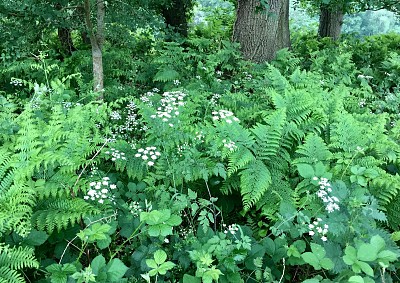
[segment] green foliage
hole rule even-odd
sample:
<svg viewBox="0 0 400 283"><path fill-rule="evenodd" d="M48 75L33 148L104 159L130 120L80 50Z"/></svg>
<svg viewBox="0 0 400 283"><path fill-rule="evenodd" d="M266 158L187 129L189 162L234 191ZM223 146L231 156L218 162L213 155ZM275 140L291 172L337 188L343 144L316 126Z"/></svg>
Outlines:
<svg viewBox="0 0 400 283"><path fill-rule="evenodd" d="M5 68L1 80L7 81L14 75L14 82L0 94L0 281L7 282L209 282L350 282L395 281L400 252L397 244L400 219L399 169L400 137L397 96L398 61L397 36L378 36L361 41L349 38L336 42L321 40L305 35L296 39L293 51L281 50L272 64L257 65L241 60L236 46L227 41L227 30L212 30L228 24L229 20L209 15L210 26L198 25L184 42L164 41L164 32L150 22L146 28L134 30L129 23L108 25L109 32L121 32L126 38L115 34L105 43L106 101L91 101L95 96L84 82L90 80L90 60L84 50L78 50L60 64L51 52L43 53L34 60L19 60ZM150 3L155 10L160 3ZM110 3L112 9L120 4Z"/></svg>

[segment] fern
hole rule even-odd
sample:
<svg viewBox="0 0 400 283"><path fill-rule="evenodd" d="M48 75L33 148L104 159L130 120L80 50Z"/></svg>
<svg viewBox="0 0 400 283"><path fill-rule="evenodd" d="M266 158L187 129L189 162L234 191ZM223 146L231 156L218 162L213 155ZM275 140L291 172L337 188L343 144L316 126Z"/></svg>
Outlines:
<svg viewBox="0 0 400 283"><path fill-rule="evenodd" d="M303 144L297 148L296 153L301 156L294 160L294 164L302 163L311 164L315 164L321 161L325 161L330 159L332 155L328 148L323 139L315 134L309 134L305 139Z"/></svg>
<svg viewBox="0 0 400 283"><path fill-rule="evenodd" d="M230 176L235 173L240 169L242 169L247 165L253 161L255 160L255 158L253 154L248 148L244 147L240 147L235 151L229 155L228 160L229 158L228 169L228 176Z"/></svg>
<svg viewBox="0 0 400 283"><path fill-rule="evenodd" d="M263 162L258 160L255 160L246 166L248 167L239 173L240 177L241 185L241 192L243 199L244 210L247 210L261 199L261 198L270 186L271 184L271 174L268 168Z"/></svg>
<svg viewBox="0 0 400 283"><path fill-rule="evenodd" d="M259 124L251 130L254 134L256 138L256 144L254 147L255 154L260 160L269 161L276 153L279 148L283 133L283 127L286 121L286 117L285 110L283 109L274 112L265 119L267 125Z"/></svg>
<svg viewBox="0 0 400 283"><path fill-rule="evenodd" d="M79 222L85 217L96 214L100 211L82 199L74 198L76 199L62 199L46 200L39 204L38 209L32 216L32 223L38 230L45 231L45 230L50 234L57 230L58 232L63 229L67 229L70 224L72 226Z"/></svg>
<svg viewBox="0 0 400 283"><path fill-rule="evenodd" d="M5 282L9 283L12 282L25 282L25 281L18 271L27 268L39 268L39 263L34 257L34 250L29 247L11 247L7 245L0 244L0 282Z"/></svg>

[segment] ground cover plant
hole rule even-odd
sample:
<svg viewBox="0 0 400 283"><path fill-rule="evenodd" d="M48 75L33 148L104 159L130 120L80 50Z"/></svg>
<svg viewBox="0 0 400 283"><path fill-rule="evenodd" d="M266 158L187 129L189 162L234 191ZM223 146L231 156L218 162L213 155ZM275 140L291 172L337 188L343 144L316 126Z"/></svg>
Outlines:
<svg viewBox="0 0 400 283"><path fill-rule="evenodd" d="M243 59L238 44L229 40L233 15L221 20L219 12L206 12L211 24L203 23L190 27L186 39L162 27L156 12L145 8L149 26L136 29L122 24L110 24L107 31L112 34L104 43L104 89L101 94L92 90L91 51L78 32L72 34L77 50L66 56L57 52L57 36L51 32L42 40L43 48L29 55L25 51L38 45L20 47L4 42L0 44L2 59L0 101L0 282L41 282L62 283L85 282L181 282L185 283L238 282L398 282L400 227L400 152L399 35L380 35L362 38L347 36L338 41L317 38L305 30L292 34L292 50L281 49L272 62L254 63ZM114 34L117 29L124 37Z"/></svg>

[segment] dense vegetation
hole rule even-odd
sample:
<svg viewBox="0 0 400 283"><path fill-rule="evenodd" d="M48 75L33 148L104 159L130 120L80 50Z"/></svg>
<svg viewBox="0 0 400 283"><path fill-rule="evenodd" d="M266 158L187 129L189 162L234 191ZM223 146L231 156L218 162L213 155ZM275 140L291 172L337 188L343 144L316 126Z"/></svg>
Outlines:
<svg viewBox="0 0 400 283"><path fill-rule="evenodd" d="M133 14L112 5L103 38L104 89L93 86L92 57L94 43L87 40L80 13L65 17L63 7L52 14L30 5L15 7L7 0L0 5L8 16L0 19L0 199L0 283L27 282L71 283L76 282L182 282L186 283L237 282L366 282L399 282L400 194L400 34L367 36L345 35L336 41L319 37L303 28L291 32L291 48L278 51L273 61L256 63L243 59L238 44L230 42L234 21L234 6L226 3L215 10L215 1L204 1L202 6L186 0L176 0L164 10L154 2L126 1L136 7L135 24L126 20ZM164 22L172 8L180 5L186 9L182 13L197 20L187 27ZM36 16L36 27L23 29L25 22ZM190 13L192 5L203 13ZM55 2L69 9L63 1Z"/></svg>

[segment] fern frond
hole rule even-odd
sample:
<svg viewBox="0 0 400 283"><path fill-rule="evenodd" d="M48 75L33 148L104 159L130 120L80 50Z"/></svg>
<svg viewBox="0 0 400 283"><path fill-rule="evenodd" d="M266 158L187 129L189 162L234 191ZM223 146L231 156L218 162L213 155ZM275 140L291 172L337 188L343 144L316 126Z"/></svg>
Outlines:
<svg viewBox="0 0 400 283"><path fill-rule="evenodd" d="M255 160L246 166L248 167L239 173L240 177L241 185L241 193L243 198L244 210L248 210L249 209L258 202L270 186L272 181L271 174L269 170L263 162L259 160Z"/></svg>
<svg viewBox="0 0 400 283"><path fill-rule="evenodd" d="M240 147L231 154L230 154L228 158L229 161L228 166L228 176L230 176L239 170L243 168L251 162L255 160L255 158L253 154L248 148L244 147Z"/></svg>
<svg viewBox="0 0 400 283"><path fill-rule="evenodd" d="M55 230L59 231L66 228L70 225L72 226L79 222L82 218L99 213L99 210L84 200L77 198L72 199L61 199L49 200L45 201L40 205L40 209L35 212L32 216L32 222L34 226L38 228L38 230L45 231L45 230L50 234Z"/></svg>
<svg viewBox="0 0 400 283"><path fill-rule="evenodd" d="M25 268L38 268L39 266L38 262L34 256L34 249L27 247L23 247L21 246L17 248L15 247L3 246L0 252L0 266L7 267L11 269L17 270Z"/></svg>
<svg viewBox="0 0 400 283"><path fill-rule="evenodd" d="M39 264L34 255L34 250L29 247L11 247L7 245L0 244L0 282L14 283L23 283L26 281L24 279L18 271L25 268L39 268Z"/></svg>
<svg viewBox="0 0 400 283"><path fill-rule="evenodd" d="M0 283L26 283L23 277L17 272L19 271L13 270L12 269L2 266L4 267L0 267Z"/></svg>
<svg viewBox="0 0 400 283"><path fill-rule="evenodd" d="M330 159L332 155L328 148L323 139L315 134L309 134L305 139L303 144L297 148L296 153L300 156L294 160L295 164L301 163L314 164L318 163L320 161L325 161Z"/></svg>
<svg viewBox="0 0 400 283"><path fill-rule="evenodd" d="M399 195L400 189L400 175L392 175L385 172L384 170L380 169L379 172L379 176L371 180L372 188L371 192L378 200L381 205L385 206L389 206L394 198Z"/></svg>
<svg viewBox="0 0 400 283"><path fill-rule="evenodd" d="M256 137L255 154L259 159L269 161L271 157L275 156L280 146L281 141L283 133L283 127L286 121L286 115L284 109L280 109L275 111L268 116L265 120L268 125L258 124L253 128L251 130Z"/></svg>

